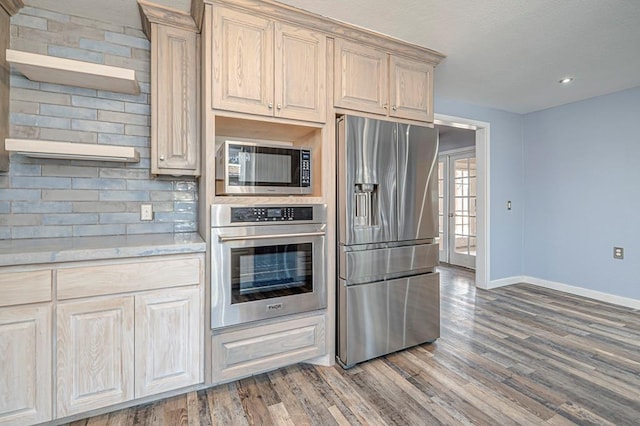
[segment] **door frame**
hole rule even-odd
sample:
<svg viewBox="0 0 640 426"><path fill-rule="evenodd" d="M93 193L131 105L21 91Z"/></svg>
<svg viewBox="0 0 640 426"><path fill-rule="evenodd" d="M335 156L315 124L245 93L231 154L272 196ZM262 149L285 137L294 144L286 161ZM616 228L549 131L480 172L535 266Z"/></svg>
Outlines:
<svg viewBox="0 0 640 426"><path fill-rule="evenodd" d="M475 283L478 288L489 289L490 277L490 181L490 123L459 117L434 113L434 124L467 129L475 131L475 140L477 171L477 245L476 262Z"/></svg>

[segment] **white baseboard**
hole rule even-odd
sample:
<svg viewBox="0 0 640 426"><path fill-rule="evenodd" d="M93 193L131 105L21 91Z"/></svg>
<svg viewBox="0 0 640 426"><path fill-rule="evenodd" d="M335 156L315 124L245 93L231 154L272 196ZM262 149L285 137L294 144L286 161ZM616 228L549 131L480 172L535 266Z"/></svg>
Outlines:
<svg viewBox="0 0 640 426"><path fill-rule="evenodd" d="M534 285L567 293L617 305L640 310L640 300L620 296L561 283L542 279L530 276L513 276L491 281L486 289L491 289L519 283L525 283Z"/></svg>
<svg viewBox="0 0 640 426"><path fill-rule="evenodd" d="M490 281L485 289L491 289L505 286L519 283L523 283L526 277L522 276L511 276L513 277L508 277L500 279Z"/></svg>
<svg viewBox="0 0 640 426"><path fill-rule="evenodd" d="M575 295L581 296L609 303L634 309L640 309L640 300L625 297L579 287L557 282L551 281L529 276L522 277L523 282L541 287L560 291Z"/></svg>

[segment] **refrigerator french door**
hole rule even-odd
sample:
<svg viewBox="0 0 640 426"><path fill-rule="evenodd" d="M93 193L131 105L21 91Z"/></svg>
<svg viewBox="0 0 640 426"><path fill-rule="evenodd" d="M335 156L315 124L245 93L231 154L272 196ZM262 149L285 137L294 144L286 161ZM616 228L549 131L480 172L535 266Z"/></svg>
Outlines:
<svg viewBox="0 0 640 426"><path fill-rule="evenodd" d="M432 128L344 115L338 121L338 250L339 256L337 301L338 305L337 346L337 361L344 367L421 343L432 341L439 337L439 275L434 271L438 261L438 246L434 242L438 234L437 210L438 200L436 159L438 144L436 131Z"/></svg>

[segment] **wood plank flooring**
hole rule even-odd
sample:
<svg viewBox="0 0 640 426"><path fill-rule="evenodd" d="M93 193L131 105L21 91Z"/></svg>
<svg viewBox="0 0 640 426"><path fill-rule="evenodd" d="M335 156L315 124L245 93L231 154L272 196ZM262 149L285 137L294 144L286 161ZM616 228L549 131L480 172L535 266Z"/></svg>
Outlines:
<svg viewBox="0 0 640 426"><path fill-rule="evenodd" d="M472 272L441 266L441 338L434 343L419 346L358 365L346 371L339 367L329 368L300 364L205 390L76 422L72 425L318 425L591 425L640 425L640 314L636 311L525 284L485 291L474 288Z"/></svg>

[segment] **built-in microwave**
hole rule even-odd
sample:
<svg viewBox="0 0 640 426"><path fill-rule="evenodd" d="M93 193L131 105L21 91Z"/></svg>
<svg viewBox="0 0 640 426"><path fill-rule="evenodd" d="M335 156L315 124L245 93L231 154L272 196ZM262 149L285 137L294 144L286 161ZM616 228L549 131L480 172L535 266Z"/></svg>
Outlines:
<svg viewBox="0 0 640 426"><path fill-rule="evenodd" d="M293 195L310 194L312 189L311 156L312 149L308 147L301 147L285 144L254 141L246 141L225 139L221 141L216 157L216 193L221 195L238 194L289 194Z"/></svg>

